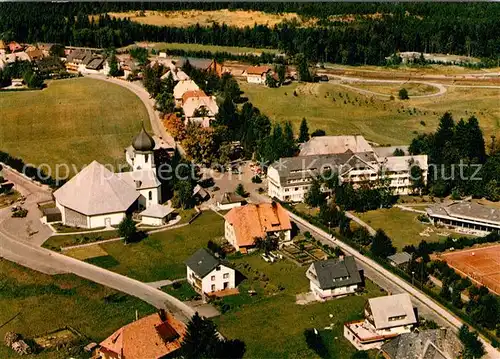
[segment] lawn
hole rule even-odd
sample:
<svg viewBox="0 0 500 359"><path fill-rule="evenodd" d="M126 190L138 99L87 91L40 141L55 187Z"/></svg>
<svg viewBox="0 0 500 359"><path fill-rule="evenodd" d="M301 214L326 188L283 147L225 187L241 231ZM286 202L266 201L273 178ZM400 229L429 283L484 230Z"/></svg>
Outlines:
<svg viewBox="0 0 500 359"><path fill-rule="evenodd" d="M409 97L416 96L427 95L439 92L439 88L425 84L419 83L392 84L382 83L352 83L351 85L354 87L387 95L392 95L397 98L400 89L405 88L408 92Z"/></svg>
<svg viewBox="0 0 500 359"><path fill-rule="evenodd" d="M369 140L382 144L400 145L410 143L417 133L434 131L442 114L446 111L451 111L455 119L466 118L473 114L478 118L486 138L493 134L500 135L500 109L498 105L500 90L492 89L477 89L449 88L447 93L441 96L421 99L411 99L406 101L372 98L335 84L317 83L296 83L278 88L271 88L241 82L240 87L252 103L273 120L278 122L291 121L297 134L302 118L306 118L311 132L317 129L324 129L328 135L362 134Z"/></svg>
<svg viewBox="0 0 500 359"><path fill-rule="evenodd" d="M231 260L235 266L247 277L239 286L240 295L223 298L222 302L229 306L227 312L215 319L222 334L230 338L237 338L245 342L247 350L245 357L252 358L312 358L316 355L306 346L303 330L311 328L321 329L333 323L332 331L327 331L325 338L330 338L325 343L329 350L332 358L349 358L356 349L343 337L343 322L361 318L366 298L384 295L373 283L367 281L367 290L362 296L352 296L323 303L317 303L301 306L295 304L295 294L309 291L309 282L305 276L307 267L299 267L287 260L283 260L273 264L266 263L258 254ZM249 288L255 290L258 295L250 296L247 292Z"/></svg>
<svg viewBox="0 0 500 359"><path fill-rule="evenodd" d="M260 48L240 47L229 46L207 45L200 44L178 43L168 43L160 42L162 43L157 43L152 47L159 51L169 50L173 49L177 50L194 51L224 52L238 55L239 54L256 54L264 52L271 53L277 53L279 50L271 49Z"/></svg>
<svg viewBox="0 0 500 359"><path fill-rule="evenodd" d="M458 237L458 234L424 224L418 221L417 216L420 214L395 208L382 209L360 213L356 213L356 215L376 230L380 228L384 230L388 236L392 239L393 244L399 251L406 245L417 245L423 240L430 242L443 240L449 235ZM428 236L421 236L420 234L427 230ZM446 236L439 236L438 233L446 233ZM431 230L434 232L429 232Z"/></svg>
<svg viewBox="0 0 500 359"><path fill-rule="evenodd" d="M3 208L8 206L15 202L20 196L20 193L14 190L13 190L8 193L4 193L0 194L0 208Z"/></svg>
<svg viewBox="0 0 500 359"><path fill-rule="evenodd" d="M108 255L87 260L88 262L144 282L150 282L168 279L176 279L185 277L186 273L184 261L201 247L206 247L208 240L223 237L224 233L224 225L223 218L211 211L205 211L191 225L152 234L147 238L138 243L125 245L120 241L96 245L101 247ZM94 251L93 246L89 246L87 251ZM80 251L77 256L86 256Z"/></svg>
<svg viewBox="0 0 500 359"><path fill-rule="evenodd" d="M65 247L83 244L115 238L119 237L117 230L110 230L106 231L92 233L80 234L73 234L53 236L49 238L45 243L44 241L43 247L54 250L60 250L61 247Z"/></svg>
<svg viewBox="0 0 500 359"><path fill-rule="evenodd" d="M47 88L41 91L8 92L0 94L0 107L2 111L0 118L0 150L22 158L27 163L32 163L37 165L46 164L55 172L56 164L69 165L71 175L75 175L74 165L77 170L94 160L110 164L125 163L124 148L131 143L133 137L138 133L142 121L150 128L146 108L135 94L118 85L87 78L77 78L52 81L47 81ZM61 176L66 173L65 167L60 166Z"/></svg>
<svg viewBox="0 0 500 359"><path fill-rule="evenodd" d="M84 339L83 345L93 341L98 343L114 332L118 328L134 320L136 309L140 317L153 312L154 308L137 299L97 284L85 280L73 275L64 275L50 276L38 273L4 260L0 260L0 284L2 288L0 292L0 338L4 338L6 331L13 331L19 333L28 339L66 326L70 326L89 339ZM76 354L71 355L65 350L59 351L46 351L34 356L26 356L26 358L53 359L66 359L71 356L81 358ZM2 340L0 347L0 358L13 358L18 357L15 353L5 347Z"/></svg>

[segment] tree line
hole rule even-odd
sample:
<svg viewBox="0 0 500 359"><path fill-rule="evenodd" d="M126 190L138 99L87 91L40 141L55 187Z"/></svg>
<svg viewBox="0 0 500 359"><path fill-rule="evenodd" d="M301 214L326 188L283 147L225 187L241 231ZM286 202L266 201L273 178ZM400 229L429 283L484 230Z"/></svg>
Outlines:
<svg viewBox="0 0 500 359"><path fill-rule="evenodd" d="M148 4L71 4L1 3L0 8L0 36L6 40L14 39L24 42L56 42L73 45L99 47L119 47L137 41L173 42L269 48L279 49L291 55L302 53L310 60L350 64L386 64L385 58L398 51L448 53L498 59L500 52L500 39L497 35L500 31L500 8L494 4L358 4L354 5L340 4L310 4L301 6L280 4L255 4L242 6L271 12L297 10L304 17L321 17L321 26L306 27L292 22L284 22L271 27L262 25L240 28L215 23L210 27L195 25L184 28L144 25L125 19L114 19L106 15L89 18L89 15L102 14L107 11L131 9L133 5L138 9L165 9L172 5ZM329 15L352 14L356 20L350 22L328 17ZM360 16L373 13L379 11L380 16ZM192 8L199 5L189 4L184 8Z"/></svg>

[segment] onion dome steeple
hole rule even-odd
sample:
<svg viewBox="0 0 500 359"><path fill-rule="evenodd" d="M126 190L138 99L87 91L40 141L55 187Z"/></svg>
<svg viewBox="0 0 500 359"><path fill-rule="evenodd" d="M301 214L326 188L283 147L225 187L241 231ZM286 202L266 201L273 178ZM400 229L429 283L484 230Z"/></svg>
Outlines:
<svg viewBox="0 0 500 359"><path fill-rule="evenodd" d="M148 152L153 151L155 146L155 142L153 138L147 133L144 127L144 123L142 123L142 127L140 133L133 139L132 146L136 151L144 152Z"/></svg>

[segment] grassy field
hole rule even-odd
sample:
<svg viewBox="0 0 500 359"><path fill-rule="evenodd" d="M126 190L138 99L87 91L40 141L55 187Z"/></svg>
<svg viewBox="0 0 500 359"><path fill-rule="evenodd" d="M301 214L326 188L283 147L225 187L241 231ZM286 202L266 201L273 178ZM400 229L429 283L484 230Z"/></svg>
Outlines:
<svg viewBox="0 0 500 359"><path fill-rule="evenodd" d="M361 296L352 296L323 303L317 303L301 306L295 304L295 294L309 291L309 283L305 275L307 267L299 267L289 261L285 260L272 264L267 263L258 254L232 260L234 266L247 277L239 286L240 295L224 298L223 303L229 305L229 311L215 319L222 334L230 338L237 338L245 342L247 350L245 357L252 358L316 358L315 353L306 346L303 330L315 328L321 331L324 327L333 324L332 330L324 331L325 344L329 350L332 358L349 358L356 349L343 337L343 322L361 318L366 298L384 295L373 283L367 281L367 291ZM251 296L246 292L250 289L256 290L257 295Z"/></svg>
<svg viewBox="0 0 500 359"><path fill-rule="evenodd" d="M0 208L3 208L10 205L12 203L10 202L14 202L20 197L20 193L16 191L12 191L9 193L4 193L0 194Z"/></svg>
<svg viewBox="0 0 500 359"><path fill-rule="evenodd" d="M272 53L277 53L279 50L271 49L260 48L240 47L227 46L209 45L197 44L179 43L169 43L159 42L161 43L156 43L151 47L154 49L160 51L175 49L175 50L196 51L224 52L235 54L259 54L263 52Z"/></svg>
<svg viewBox="0 0 500 359"><path fill-rule="evenodd" d="M428 242L444 240L448 236L459 237L459 234L443 229L439 229L432 226L419 222L417 218L418 213L411 212L402 210L396 207L388 209L381 209L373 211L369 211L364 213L357 213L356 215L376 230L382 228L392 240L395 247L400 250L406 245L418 245L423 239ZM420 233L427 233L429 236L421 236ZM437 233L446 233L446 236L441 236ZM426 210L420 207L419 210Z"/></svg>
<svg viewBox="0 0 500 359"><path fill-rule="evenodd" d="M408 92L409 97L416 96L427 95L439 92L439 89L436 87L420 83L393 84L377 83L352 83L351 86L362 89L387 95L392 95L396 98L398 97L398 93L400 89L405 88Z"/></svg>
<svg viewBox="0 0 500 359"><path fill-rule="evenodd" d="M208 240L224 236L224 225L223 218L210 210L201 214L192 225L153 234L139 243L125 245L120 241L97 245L108 254L91 258L85 252L95 252L94 246L90 246L77 253L77 257L86 257L88 262L145 282L150 282L168 279L178 279L186 276L184 261L198 249L206 246Z"/></svg>
<svg viewBox="0 0 500 359"><path fill-rule="evenodd" d="M224 23L230 26L243 27L247 26L252 27L256 24L261 25L266 25L271 27L286 20L295 20L300 22L299 16L294 13L272 14L259 11L249 11L237 10L231 11L226 9L211 11L190 10L182 11L145 11L143 16L137 11L114 13L108 13L111 17L120 18L130 18L130 20L143 24L160 26L185 27L198 24L201 26L210 26L214 23L220 24Z"/></svg>
<svg viewBox="0 0 500 359"><path fill-rule="evenodd" d="M108 230L110 231L105 231L93 233L79 234L70 234L66 235L54 236L50 237L45 243L44 241L43 247L55 250L59 250L61 247L65 247L83 244L115 238L119 237L118 232L114 230Z"/></svg>
<svg viewBox="0 0 500 359"><path fill-rule="evenodd" d="M241 82L240 86L252 103L273 120L279 122L290 120L294 126L297 134L302 118L306 118L311 132L317 129L323 129L330 135L362 134L368 139L377 143L395 145L408 144L417 133L434 131L442 114L447 111L451 111L455 119L466 118L473 114L478 118L486 138L493 134L500 135L500 108L498 104L500 90L492 89L476 89L450 88L446 94L436 97L421 99L412 99L404 101L372 98L334 84L314 84L296 83L276 89Z"/></svg>
<svg viewBox="0 0 500 359"><path fill-rule="evenodd" d="M140 129L141 121L150 126L146 109L134 93L120 86L102 81L85 78L47 81L48 87L41 91L8 92L0 94L0 106L2 110L0 118L0 150L22 158L28 163L47 164L54 170L56 164L76 165L78 169L94 160L112 164L125 162L123 151Z"/></svg>
<svg viewBox="0 0 500 359"><path fill-rule="evenodd" d="M19 266L4 260L0 260L0 336L3 340L6 331L13 331L21 334L28 339L66 326L72 327L88 338L83 340L85 345L93 341L98 343L114 332L118 328L134 320L136 309L141 317L154 311L152 307L142 301L72 275L66 275L48 276ZM81 357L74 354L70 355L65 349L58 351L46 351L34 356L28 356L24 358L53 359L66 359L70 357ZM19 356L5 347L2 340L0 347L0 358L14 358Z"/></svg>

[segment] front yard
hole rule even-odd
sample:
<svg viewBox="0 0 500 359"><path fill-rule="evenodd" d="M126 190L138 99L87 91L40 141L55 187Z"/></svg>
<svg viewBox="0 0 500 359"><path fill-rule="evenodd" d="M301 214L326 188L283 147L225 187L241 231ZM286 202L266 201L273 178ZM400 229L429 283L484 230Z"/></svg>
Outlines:
<svg viewBox="0 0 500 359"><path fill-rule="evenodd" d="M87 262L94 264L144 282L150 282L168 279L176 279L185 277L186 273L184 261L198 249L207 245L208 240L223 237L224 233L224 225L223 218L211 211L205 211L190 225L174 229L152 234L140 242L126 245L119 241L86 247L78 252L79 257L85 257ZM105 252L95 257L86 256L85 252L95 251L94 246L98 246Z"/></svg>
<svg viewBox="0 0 500 359"><path fill-rule="evenodd" d="M0 338L4 338L6 331L13 331L22 335L28 339L68 326L75 329L83 335L83 346L93 341L98 343L111 334L120 327L134 320L136 309L140 317L153 312L155 309L140 300L73 275L63 275L49 276L25 268L5 260L0 260ZM85 356L77 353L69 353L65 350L58 351L42 351L39 355L25 356L25 358L50 359L66 359L70 357L80 358ZM0 358L14 358L18 356L4 345L3 340L0 344Z"/></svg>
<svg viewBox="0 0 500 359"><path fill-rule="evenodd" d="M258 253L230 260L233 264L246 278L239 286L240 294L223 298L219 304L223 314L215 320L221 333L230 338L237 338L245 342L247 350L245 357L252 358L313 358L317 356L305 343L304 330L315 328L320 331L332 358L349 358L356 350L343 336L343 322L361 318L365 302L369 298L385 294L371 282L367 280L365 293L358 296L352 296L321 303L315 303L304 306L295 304L295 294L309 291L309 282L305 275L307 267L300 267L285 259L272 264L265 262ZM252 290L257 293L252 296L247 291ZM327 326L332 328L323 331Z"/></svg>

